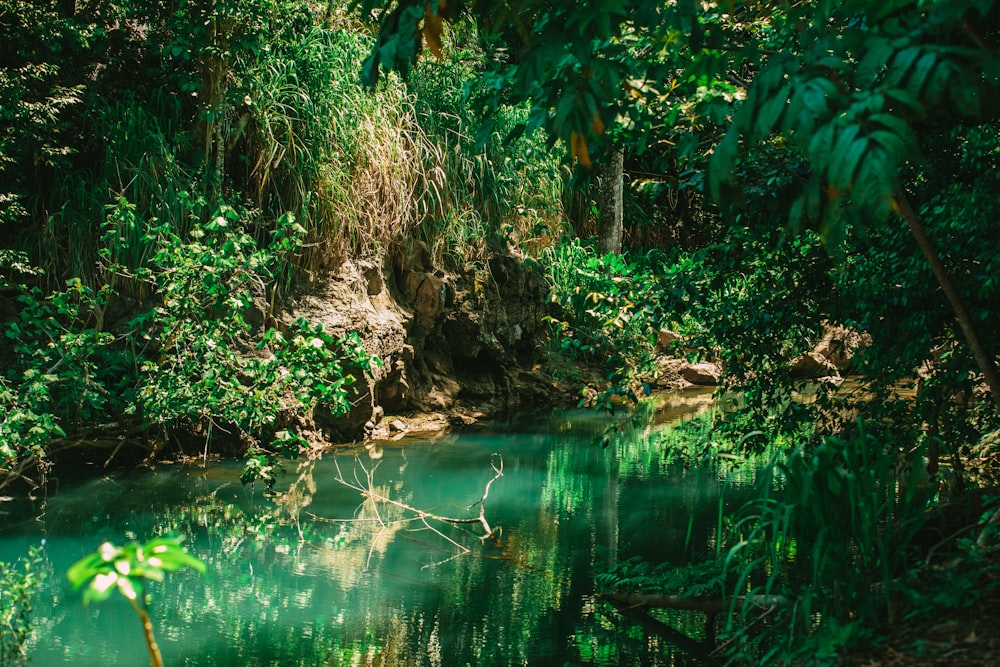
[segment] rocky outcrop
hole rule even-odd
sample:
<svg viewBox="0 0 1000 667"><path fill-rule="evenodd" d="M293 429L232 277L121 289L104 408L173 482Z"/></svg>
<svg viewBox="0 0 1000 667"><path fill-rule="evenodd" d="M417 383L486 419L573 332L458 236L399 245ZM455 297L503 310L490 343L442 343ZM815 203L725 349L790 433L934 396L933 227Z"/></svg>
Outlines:
<svg viewBox="0 0 1000 667"><path fill-rule="evenodd" d="M376 422L376 388L393 373L393 360L405 355L408 318L388 292L380 263L373 261L346 262L341 265L336 275L332 275L311 293L300 295L281 318L286 326L300 318L322 326L325 331L338 338L352 331L357 332L366 351L383 362L366 369L347 369L357 380L348 391L352 409L348 415L333 415L325 405L318 405L313 414L314 425L332 439L352 439L362 433L366 424Z"/></svg>
<svg viewBox="0 0 1000 667"><path fill-rule="evenodd" d="M399 249L386 261L346 262L317 291L298 298L283 317L288 324L301 316L337 336L357 331L366 350L382 362L368 370L356 369L349 415L337 417L321 406L314 413L315 426L333 440L354 439L374 430L383 412L394 415L415 411L431 413L481 414L554 403L557 388L549 381L531 371L541 365L546 333L542 319L546 313L548 292L541 266L500 255L479 268L447 273L432 264L429 251L417 241Z"/></svg>
<svg viewBox="0 0 1000 667"><path fill-rule="evenodd" d="M695 386L714 387L720 385L723 373L722 365L716 361L706 360L695 362L688 361L680 355L694 350L688 346L683 336L669 329L662 329L657 333L656 348L659 372L656 384L657 388L674 390Z"/></svg>
<svg viewBox="0 0 1000 667"><path fill-rule="evenodd" d="M679 370L679 374L684 380L692 385L701 386L716 386L720 384L722 371L718 363L711 362L702 362L698 363L684 363Z"/></svg>
<svg viewBox="0 0 1000 667"><path fill-rule="evenodd" d="M824 335L811 351L793 360L790 371L793 377L808 378L836 377L850 373L853 367L855 355L870 344L870 337L851 329L837 325L827 325L824 330Z"/></svg>

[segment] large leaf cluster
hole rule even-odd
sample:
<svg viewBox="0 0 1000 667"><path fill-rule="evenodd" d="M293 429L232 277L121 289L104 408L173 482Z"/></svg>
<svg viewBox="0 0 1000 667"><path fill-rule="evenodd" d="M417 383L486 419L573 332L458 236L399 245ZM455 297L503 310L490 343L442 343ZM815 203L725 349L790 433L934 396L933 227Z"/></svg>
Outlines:
<svg viewBox="0 0 1000 667"><path fill-rule="evenodd" d="M619 140L624 132L629 143L641 151L654 145L665 135L676 135L689 152L697 149L701 119L723 120L735 86L719 73L740 69L757 58L756 43L746 39L747 25L759 18L742 8L737 18L715 3L680 2L659 4L630 0L610 2L538 2L531 0L509 3L418 2L414 0L356 2L362 14L378 21L378 38L363 68L363 78L373 86L384 69L407 73L426 43L435 51L443 20L471 19L492 60L477 82L490 93L484 100L488 113L506 105L529 101L532 111L517 133L545 127L553 141L562 138L575 158L587 168L612 140ZM676 124L693 130L671 131ZM715 99L730 96L720 105Z"/></svg>
<svg viewBox="0 0 1000 667"><path fill-rule="evenodd" d="M805 4L788 10L782 48L769 57L749 89L748 96L723 141L714 149L710 185L715 198L725 199L741 152L741 139L751 144L771 139L782 150L794 149L809 165L800 172L802 190L787 212L790 224L800 227L817 223L831 249L841 249L851 224L886 220L903 188L907 164L922 158L918 136L941 119L976 118L992 115L993 102L1000 91L1000 66L993 32L980 32L980 25L988 28L996 13L994 2L945 3L892 2L875 4L863 2Z"/></svg>

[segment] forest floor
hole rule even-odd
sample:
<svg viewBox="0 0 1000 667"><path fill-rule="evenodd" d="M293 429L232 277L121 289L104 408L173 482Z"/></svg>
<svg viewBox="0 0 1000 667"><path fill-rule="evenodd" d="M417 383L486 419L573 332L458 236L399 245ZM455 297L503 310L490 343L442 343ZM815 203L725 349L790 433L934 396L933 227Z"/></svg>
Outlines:
<svg viewBox="0 0 1000 667"><path fill-rule="evenodd" d="M842 657L840 664L847 667L1000 667L1000 572L995 565L992 572L984 575L982 596L968 607L939 612L929 617L919 617L900 622L884 636L884 645L878 648L850 652Z"/></svg>

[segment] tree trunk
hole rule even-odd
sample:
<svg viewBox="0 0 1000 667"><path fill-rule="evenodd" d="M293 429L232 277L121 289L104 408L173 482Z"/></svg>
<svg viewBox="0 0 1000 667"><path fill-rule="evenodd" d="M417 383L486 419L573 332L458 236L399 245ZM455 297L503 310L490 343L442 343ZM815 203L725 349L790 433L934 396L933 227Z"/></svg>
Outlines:
<svg viewBox="0 0 1000 667"><path fill-rule="evenodd" d="M985 380L996 408L1000 412L1000 377L995 360L985 349L977 332L972 318L952 280L918 218L904 194L900 193L894 197L895 209L906 222L913 236L928 262L954 313L964 337L971 350L977 365Z"/></svg>
<svg viewBox="0 0 1000 667"><path fill-rule="evenodd" d="M206 26L209 45L204 48L198 60L200 78L199 99L199 117L196 124L195 135L203 150L205 163L211 175L209 182L209 199L214 203L220 192L225 170L225 147L224 126L226 83L228 64L225 54L229 52L229 35L232 28L228 18L214 13L213 4L206 6Z"/></svg>
<svg viewBox="0 0 1000 667"><path fill-rule="evenodd" d="M613 147L604 161L597 168L598 241L598 249L601 254L620 254L622 250L623 236L623 166L624 150L619 147Z"/></svg>
<svg viewBox="0 0 1000 667"><path fill-rule="evenodd" d="M152 624L147 612L133 600L132 603L134 607L139 615L143 625L143 629L151 662L151 667L164 667L162 656L154 636Z"/></svg>

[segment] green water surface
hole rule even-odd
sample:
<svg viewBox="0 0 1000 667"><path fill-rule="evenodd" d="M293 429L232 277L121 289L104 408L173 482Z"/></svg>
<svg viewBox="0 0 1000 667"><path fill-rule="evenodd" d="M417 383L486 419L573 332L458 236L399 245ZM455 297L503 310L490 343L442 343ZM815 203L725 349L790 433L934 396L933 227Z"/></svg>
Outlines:
<svg viewBox="0 0 1000 667"><path fill-rule="evenodd" d="M118 544L166 533L187 535L186 547L209 566L207 576L182 571L151 587L151 614L166 665L201 666L384 665L685 665L685 657L622 618L596 596L595 578L618 561L633 557L681 561L690 553L712 551L723 486L736 503L739 489L711 469L691 470L665 463L659 432L706 404L680 398L637 425L628 422L605 449L594 443L613 418L586 412L565 412L432 439L411 439L288 465L274 500L239 482L240 464L170 465L108 475L75 484L50 484L47 495L26 506L7 503L0 527L0 560L12 561L43 540L47 580L35 607L36 631L30 645L31 665L89 667L149 664L140 624L128 604L121 598L85 607L64 576L69 565L107 540ZM476 517L486 484L495 476L491 461L503 464L503 475L491 484L484 515L500 538L483 540L480 524L448 524L385 502L373 504L337 478L426 512L455 518ZM697 614L678 623L697 630Z"/></svg>

